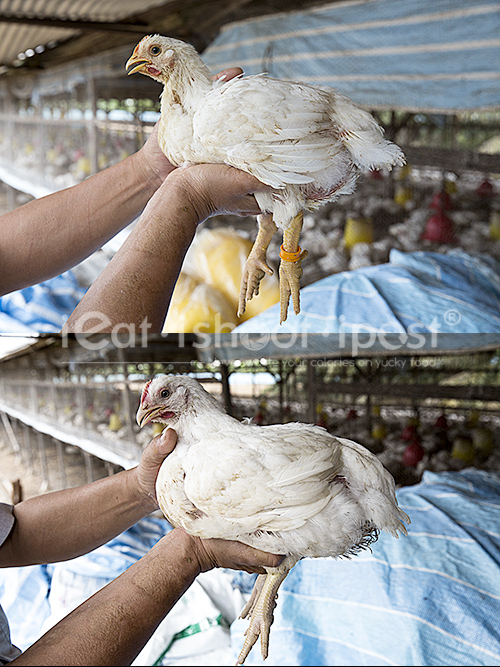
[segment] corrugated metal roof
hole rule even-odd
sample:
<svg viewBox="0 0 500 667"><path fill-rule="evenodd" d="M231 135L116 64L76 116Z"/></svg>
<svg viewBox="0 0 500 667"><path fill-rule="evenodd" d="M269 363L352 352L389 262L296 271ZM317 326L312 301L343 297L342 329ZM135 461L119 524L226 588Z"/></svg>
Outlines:
<svg viewBox="0 0 500 667"><path fill-rule="evenodd" d="M3 334L0 338L0 361L6 358L10 358L11 356L19 354L26 351L38 341L37 335L35 335L28 337L13 335L7 335Z"/></svg>
<svg viewBox="0 0 500 667"><path fill-rule="evenodd" d="M9 66L16 62L30 57L31 51L35 53L51 47L64 40L90 29L106 31L111 29L141 33L140 24L120 24L120 22L147 10L166 4L164 0L143 0L139 3L135 0L58 0L0 0L0 65Z"/></svg>
<svg viewBox="0 0 500 667"><path fill-rule="evenodd" d="M190 41L200 52L213 40L222 26L229 21L237 20L321 4L324 0L141 0L32 0L0 0L0 74L17 67L21 71L27 68L49 67L117 47L132 44L145 34L155 32ZM36 53L37 46L46 51ZM58 43L60 47L56 49L50 47Z"/></svg>

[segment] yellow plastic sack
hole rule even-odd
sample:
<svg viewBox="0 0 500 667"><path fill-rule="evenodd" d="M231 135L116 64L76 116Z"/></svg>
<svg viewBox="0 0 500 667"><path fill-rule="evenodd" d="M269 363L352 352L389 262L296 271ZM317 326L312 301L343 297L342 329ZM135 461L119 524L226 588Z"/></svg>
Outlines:
<svg viewBox="0 0 500 667"><path fill-rule="evenodd" d="M184 266L187 272L221 291L225 296L236 314L238 307L241 279L246 261L253 244L250 240L240 235L232 228L222 228L218 229L205 229L199 230L189 251ZM261 312L279 301L279 285L276 275L267 276L261 281L259 294L247 303L246 311L240 321L244 321Z"/></svg>
<svg viewBox="0 0 500 667"><path fill-rule="evenodd" d="M232 331L238 322L236 313L223 294L217 289L191 276L181 272L172 296L170 307L162 331L166 333L226 333Z"/></svg>

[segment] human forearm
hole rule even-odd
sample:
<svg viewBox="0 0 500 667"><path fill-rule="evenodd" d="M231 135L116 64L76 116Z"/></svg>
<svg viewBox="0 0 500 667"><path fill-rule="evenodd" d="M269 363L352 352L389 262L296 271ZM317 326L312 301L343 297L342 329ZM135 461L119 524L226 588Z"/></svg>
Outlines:
<svg viewBox="0 0 500 667"><path fill-rule="evenodd" d="M192 240L199 220L194 209L183 200L177 188L166 182L148 204L141 217L124 244L89 289L85 296L70 317L64 331L77 332L96 330L100 332L118 330L119 326L134 327L136 332L144 326L144 331L161 332L174 287L186 252Z"/></svg>
<svg viewBox="0 0 500 667"><path fill-rule="evenodd" d="M263 574L268 567L278 567L283 557L266 553L237 542L218 539L202 539L191 537L180 528L175 528L164 537L140 560L68 615L11 664L16 665L129 665L136 657L158 625L199 574L215 567L228 568Z"/></svg>
<svg viewBox="0 0 500 667"><path fill-rule="evenodd" d="M155 437L144 450L138 466L82 487L68 489L32 498L17 504L14 508L15 522L11 532L0 548L0 567L16 566L51 562L72 558L92 550L120 533L157 508L155 485L158 471L165 458L175 448L176 434L172 429L165 429L162 434Z"/></svg>
<svg viewBox="0 0 500 667"><path fill-rule="evenodd" d="M0 220L0 255L2 266L0 281L0 295L45 280L72 267L96 250L139 215L162 181L148 167L140 150L134 155L72 187L31 202L4 215Z"/></svg>
<svg viewBox="0 0 500 667"><path fill-rule="evenodd" d="M70 317L63 330L70 332L118 332L121 328L126 331L161 332L174 287L186 252L193 238L197 225L212 215L228 213L246 215L260 212L252 193L268 189L250 175L225 165L207 164L178 169L171 173L149 202L137 224L119 251L96 280Z"/></svg>
<svg viewBox="0 0 500 667"><path fill-rule="evenodd" d="M200 571L200 566L192 551L192 541L182 530L174 530L165 537L148 553L115 580L99 591L50 630L30 648L11 664L20 665L130 665L163 618L191 584Z"/></svg>
<svg viewBox="0 0 500 667"><path fill-rule="evenodd" d="M144 496L138 489L135 469L121 472L88 485L45 494L22 502L14 506L15 523L12 532L0 551L0 566L15 566L54 562L73 558L94 549L128 528L153 510L155 505L153 500Z"/></svg>

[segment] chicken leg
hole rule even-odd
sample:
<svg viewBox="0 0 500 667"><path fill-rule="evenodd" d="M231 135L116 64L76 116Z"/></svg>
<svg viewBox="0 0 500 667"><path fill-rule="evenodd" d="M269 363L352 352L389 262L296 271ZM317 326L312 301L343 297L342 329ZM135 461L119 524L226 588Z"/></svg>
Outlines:
<svg viewBox="0 0 500 667"><path fill-rule="evenodd" d="M280 256L281 260L279 272L280 292L280 325L286 320L289 301L291 296L295 314L297 315L300 311L300 301L299 292L302 273L301 263L308 253L305 249L302 251L298 243L303 223L303 213L301 210L292 220L289 226L283 233L283 243L280 250Z"/></svg>
<svg viewBox="0 0 500 667"><path fill-rule="evenodd" d="M267 659L270 628L273 621L273 614L279 587L299 558L292 556L287 556L277 568L266 568L267 574L258 576L248 603L240 614L240 618L245 618L250 615L249 625L246 631L243 646L237 660L236 665L242 665L260 634L261 640L261 652L263 660Z"/></svg>
<svg viewBox="0 0 500 667"><path fill-rule="evenodd" d="M263 214L258 217L258 223L259 227L257 236L246 262L242 278L239 302L237 316L241 317L245 310L247 302L259 294L259 285L266 272L270 276L275 272L268 266L266 256L268 247L277 229L271 214Z"/></svg>

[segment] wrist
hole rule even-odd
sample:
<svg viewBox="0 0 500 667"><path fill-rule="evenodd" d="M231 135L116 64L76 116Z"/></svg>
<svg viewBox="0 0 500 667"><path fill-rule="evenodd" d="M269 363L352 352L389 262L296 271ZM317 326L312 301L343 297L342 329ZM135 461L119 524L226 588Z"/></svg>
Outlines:
<svg viewBox="0 0 500 667"><path fill-rule="evenodd" d="M177 169L175 172L165 180L150 202L152 218L161 229L165 226L166 215L175 221L175 228L176 242L186 250L190 246L199 224L206 218L200 211L200 207L193 203L194 196L185 185L182 180L177 177Z"/></svg>
<svg viewBox="0 0 500 667"><path fill-rule="evenodd" d="M128 494L132 504L136 505L138 513L140 513L142 517L146 516L155 511L159 508L154 492L145 490L141 482L139 475L138 467L133 468L122 472L126 479Z"/></svg>
<svg viewBox="0 0 500 667"><path fill-rule="evenodd" d="M137 179L149 190L151 196L161 186L165 179L174 168L168 162L165 157L166 168L161 168L155 164L154 160L150 160L146 154L144 147L129 157L132 162Z"/></svg>
<svg viewBox="0 0 500 667"><path fill-rule="evenodd" d="M166 182L172 189L180 211L183 215L190 219L195 226L201 223L214 214L214 209L210 202L209 197L204 195L204 189L200 181L192 168L181 168L170 174Z"/></svg>
<svg viewBox="0 0 500 667"><path fill-rule="evenodd" d="M194 580L197 576L208 569L203 567L203 563L200 562L200 558L198 546L201 542L201 540L190 535L182 528L177 527L167 534L167 538L175 543L181 555L182 560L185 565L185 571L186 575Z"/></svg>
<svg viewBox="0 0 500 667"><path fill-rule="evenodd" d="M178 187L176 180L167 178L151 197L129 239L130 243L127 249L134 254L142 255L146 252L148 262L155 257L164 264L166 244L178 251L186 251L193 239L199 220L196 212L186 201L185 195L181 187Z"/></svg>

